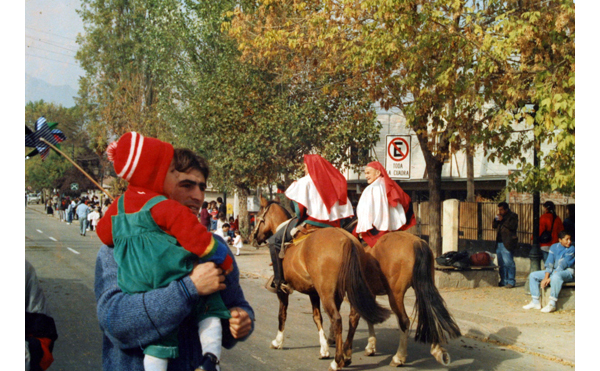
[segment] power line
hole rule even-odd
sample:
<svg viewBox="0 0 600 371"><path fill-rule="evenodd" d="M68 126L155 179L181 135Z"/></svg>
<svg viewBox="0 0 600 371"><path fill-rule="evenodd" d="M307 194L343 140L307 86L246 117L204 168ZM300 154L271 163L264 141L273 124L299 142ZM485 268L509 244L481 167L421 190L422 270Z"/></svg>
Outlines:
<svg viewBox="0 0 600 371"><path fill-rule="evenodd" d="M25 36L34 40L47 44L63 49L73 52L77 52L77 50L70 49L60 45L61 44L58 44L43 40L41 38L37 38L27 35Z"/></svg>
<svg viewBox="0 0 600 371"><path fill-rule="evenodd" d="M31 45L33 46L30 46L28 44L27 48L33 48L48 52L52 53L66 56L74 58L74 55L65 54L65 53L56 52L41 48Z"/></svg>
<svg viewBox="0 0 600 371"><path fill-rule="evenodd" d="M74 41L76 41L76 39L68 37L53 33L36 29L35 29L31 27L27 27L27 26L24 28L39 32L52 35L63 38Z"/></svg>
<svg viewBox="0 0 600 371"><path fill-rule="evenodd" d="M64 61L62 61L45 57L37 55L31 54L27 54L26 52L26 56L35 57L48 60L57 62L61 63L65 63L74 66L79 67L81 67L75 64Z"/></svg>

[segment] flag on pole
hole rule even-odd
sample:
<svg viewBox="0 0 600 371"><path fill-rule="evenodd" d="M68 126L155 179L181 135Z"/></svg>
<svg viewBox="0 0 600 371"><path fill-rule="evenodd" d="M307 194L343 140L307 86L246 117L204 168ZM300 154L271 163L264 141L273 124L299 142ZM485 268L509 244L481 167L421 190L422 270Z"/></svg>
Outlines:
<svg viewBox="0 0 600 371"><path fill-rule="evenodd" d="M26 130L25 143L26 147L36 148L26 156L26 159L38 154L40 154L43 161L49 153L49 146L40 140L41 137L54 145L56 145L66 139L66 137L62 131L57 129L52 129L58 125L58 123L48 123L42 115L36 122L36 128L35 132L30 129L26 126Z"/></svg>

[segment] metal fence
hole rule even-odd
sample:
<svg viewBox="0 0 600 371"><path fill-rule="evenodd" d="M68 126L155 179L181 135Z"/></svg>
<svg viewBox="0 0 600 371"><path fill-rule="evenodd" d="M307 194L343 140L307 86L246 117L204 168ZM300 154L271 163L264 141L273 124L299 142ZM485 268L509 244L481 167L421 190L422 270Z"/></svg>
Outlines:
<svg viewBox="0 0 600 371"><path fill-rule="evenodd" d="M487 203L475 202L460 202L459 209L459 239L466 240L491 241L495 241L496 237L496 232L492 227L493 220L497 213L498 208L497 203L491 202ZM533 224L533 204L522 204L510 203L509 208L519 216L519 226L517 232L520 244L531 244L532 240ZM429 202L414 202L413 209L417 218L417 225L409 229L408 231L421 237L429 237ZM556 205L556 213L563 221L567 214L567 209L566 205ZM543 209L540 205L540 215L543 215ZM443 216L443 202L440 211Z"/></svg>

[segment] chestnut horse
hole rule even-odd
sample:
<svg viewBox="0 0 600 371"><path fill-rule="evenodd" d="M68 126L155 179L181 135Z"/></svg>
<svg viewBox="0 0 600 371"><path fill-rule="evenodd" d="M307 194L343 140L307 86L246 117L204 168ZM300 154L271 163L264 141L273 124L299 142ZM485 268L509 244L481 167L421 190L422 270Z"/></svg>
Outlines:
<svg viewBox="0 0 600 371"><path fill-rule="evenodd" d="M352 235L340 228L324 228L312 232L301 242L291 245L286 249L283 261L284 280L296 290L309 296L313 310L313 319L318 329L321 347L320 358L329 358L329 345L323 329L320 300L331 321L330 338L335 339L336 347L335 359L331 362L329 370L337 370L351 363L351 358L345 358L342 342L342 323L339 309L346 293L357 320L359 314L369 322L380 323L389 318L390 311L378 305L366 282L361 257L365 260L361 245ZM275 233L278 226L291 217L287 211L276 202L269 202L261 196L261 210L255 221L256 225L252 236L259 244ZM272 349L282 349L289 294L277 292L280 303L279 314L279 326L277 335L270 345Z"/></svg>
<svg viewBox="0 0 600 371"><path fill-rule="evenodd" d="M455 338L461 336L460 330L447 309L444 301L434 283L434 260L432 252L427 243L421 239L407 232L397 231L382 236L372 248L367 245L363 245L369 259L367 273L372 292L378 295L387 295L392 309L397 316L400 329L400 338L397 353L393 356L390 366L400 366L405 364L407 356L407 344L410 321L404 306L404 297L408 288L412 286L415 292L416 299L415 308L418 315L415 339L420 342L431 344L431 353L440 364L447 365L451 362L448 352L440 345L446 342L448 338ZM369 337L367 346L365 350L365 355L373 355L375 351L375 335L373 324L369 323ZM352 340L358 321L351 321L347 340L348 346L344 348L346 357L351 357Z"/></svg>

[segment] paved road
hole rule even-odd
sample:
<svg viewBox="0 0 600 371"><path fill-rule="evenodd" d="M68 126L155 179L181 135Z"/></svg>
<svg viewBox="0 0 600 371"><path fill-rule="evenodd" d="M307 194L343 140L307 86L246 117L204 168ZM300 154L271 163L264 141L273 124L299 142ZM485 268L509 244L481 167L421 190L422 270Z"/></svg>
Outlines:
<svg viewBox="0 0 600 371"><path fill-rule="evenodd" d="M101 370L101 335L96 318L93 289L95 257L100 243L93 231L86 237L79 236L78 224L66 225L29 207L26 212L26 257L36 268L56 322L59 334L54 353L55 361L50 370ZM283 350L270 350L269 344L276 334L278 304L276 296L263 289L264 279L256 274L256 259L268 259L267 254L258 254L254 248L245 248L237 259L242 273L242 285L248 299L255 309L257 318L254 335L247 341L239 344L232 350L223 350L222 370L326 370L332 360L319 360L318 336L312 318L310 303L307 296L296 293L290 297L290 307ZM466 338L452 340L447 347L452 357L451 370L573 370L570 367L506 347L502 347ZM348 370L390 370L389 363L396 350L398 333L395 318L378 327L378 354L373 357L364 357L362 351L366 345L367 331L365 323L361 321L355 338L353 363ZM409 340L409 362L403 369L414 370L445 369L429 355L429 346ZM341 310L346 327L348 309L345 304ZM267 260L264 264L268 273ZM325 319L327 328L330 322Z"/></svg>

